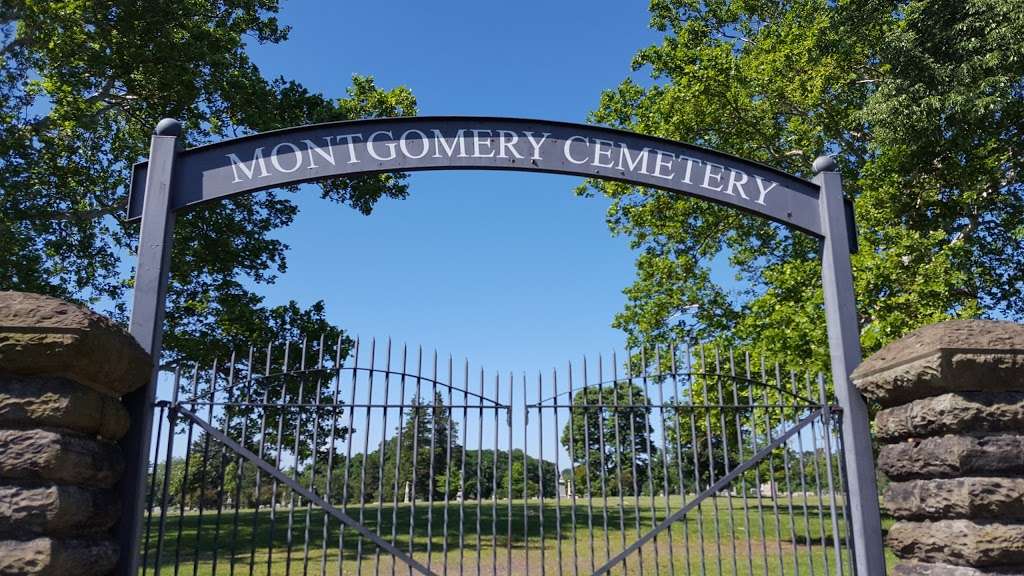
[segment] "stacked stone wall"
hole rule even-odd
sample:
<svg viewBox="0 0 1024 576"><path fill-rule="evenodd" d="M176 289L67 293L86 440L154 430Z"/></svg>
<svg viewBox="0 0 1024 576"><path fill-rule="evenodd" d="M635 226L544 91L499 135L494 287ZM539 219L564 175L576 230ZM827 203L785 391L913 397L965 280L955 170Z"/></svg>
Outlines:
<svg viewBox="0 0 1024 576"><path fill-rule="evenodd" d="M1024 325L987 320L960 320L924 327L880 350L854 371L853 380L860 390L880 407L875 419L875 434L880 446L877 465L889 481L882 495L882 508L896 520L887 533L886 544L900 560L893 570L895 576L968 576L1024 574Z"/></svg>
<svg viewBox="0 0 1024 576"><path fill-rule="evenodd" d="M119 396L145 384L151 372L150 358L122 328L90 310L49 297L15 292L0 292L0 576L51 575L99 576L112 572L120 553L112 534L121 506L115 490L125 464L117 443L129 431L129 418Z"/></svg>

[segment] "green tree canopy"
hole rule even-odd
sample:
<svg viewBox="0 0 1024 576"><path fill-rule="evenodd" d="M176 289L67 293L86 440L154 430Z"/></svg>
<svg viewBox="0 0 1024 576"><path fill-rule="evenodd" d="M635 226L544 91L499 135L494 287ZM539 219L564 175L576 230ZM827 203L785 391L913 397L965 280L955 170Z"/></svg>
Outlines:
<svg viewBox="0 0 1024 576"><path fill-rule="evenodd" d="M650 402L642 387L629 381L620 381L610 385L584 388L573 393L570 417L561 434L561 444L567 450L574 465L573 481L575 493L639 494L651 480L652 457L658 449L652 438L653 428L650 421L651 411Z"/></svg>
<svg viewBox="0 0 1024 576"><path fill-rule="evenodd" d="M415 113L415 100L407 89L382 90L369 77L354 77L345 98L329 98L284 78L266 78L246 54L247 45L283 42L289 31L276 20L277 0L87 1L13 0L0 5L0 246L0 288L46 293L92 303L113 302L115 314L125 317L125 298L133 273L124 263L131 262L138 228L123 221L131 164L148 154L149 135L161 117L174 117L182 121L188 146L243 134L306 123ZM293 322L314 337L324 327L322 306L266 308L251 284L269 283L286 270L286 245L270 233L292 222L297 209L287 192L269 191L204 208L177 219L165 342L168 357L209 358L271 335L266 325ZM322 197L368 213L380 197L405 197L403 175L387 174L356 179L338 179L322 184Z"/></svg>
<svg viewBox="0 0 1024 576"><path fill-rule="evenodd" d="M1024 163L1024 15L1018 3L999 0L782 0L652 0L652 25L665 33L661 43L639 51L633 68L649 70L654 81L646 87L630 80L603 94L592 121L715 148L809 177L813 159L820 154L835 155L857 210L860 252L853 259L863 346L868 352L922 324L951 317L996 316L1024 318L1024 194L1020 176ZM817 242L776 225L709 203L618 183L591 181L586 188L614 199L607 219L613 232L628 236L639 253L636 282L625 290L629 301L614 323L628 333L631 344L691 337L694 327L684 314L688 305L699 304L695 317L699 338L729 337L757 344L790 366L825 367L827 360ZM727 259L736 271L738 289L728 289L713 280L712 266Z"/></svg>

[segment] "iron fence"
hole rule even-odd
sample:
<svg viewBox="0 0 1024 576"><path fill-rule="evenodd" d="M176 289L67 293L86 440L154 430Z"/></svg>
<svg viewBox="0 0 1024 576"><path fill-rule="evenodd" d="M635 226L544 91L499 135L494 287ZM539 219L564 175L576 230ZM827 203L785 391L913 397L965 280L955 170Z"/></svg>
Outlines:
<svg viewBox="0 0 1024 576"><path fill-rule="evenodd" d="M844 574L852 574L838 410L828 399L821 376L799 375L749 355L710 347L667 347L577 361L562 369L533 374L494 374L448 358L386 343L319 340L254 348L221 362L180 364L156 406L141 562L142 574L362 574L366 573L525 574Z"/></svg>

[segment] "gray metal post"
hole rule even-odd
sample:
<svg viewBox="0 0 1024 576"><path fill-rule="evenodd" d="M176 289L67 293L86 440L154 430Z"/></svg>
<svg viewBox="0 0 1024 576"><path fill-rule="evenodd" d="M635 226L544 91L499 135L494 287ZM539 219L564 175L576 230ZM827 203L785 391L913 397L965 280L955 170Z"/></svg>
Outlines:
<svg viewBox="0 0 1024 576"><path fill-rule="evenodd" d="M843 411L842 426L845 450L844 456L848 473L848 487L856 572L860 576L885 576L885 566L877 489L867 407L863 398L848 376L861 361L858 320L850 256L850 232L845 210L841 179L833 159L823 156L814 161L815 181L820 187L820 208L823 234L822 275L832 373L836 396Z"/></svg>
<svg viewBox="0 0 1024 576"><path fill-rule="evenodd" d="M148 353L153 355L154 367L148 384L126 396L124 401L129 412L131 427L122 444L126 465L119 489L123 502L118 527L120 557L116 572L120 576L135 576L138 570L148 457L151 439L152 405L155 398L159 362L174 220L174 214L170 209L173 170L177 141L182 129L176 120L164 119L157 126L152 138L146 182L130 326L130 332Z"/></svg>

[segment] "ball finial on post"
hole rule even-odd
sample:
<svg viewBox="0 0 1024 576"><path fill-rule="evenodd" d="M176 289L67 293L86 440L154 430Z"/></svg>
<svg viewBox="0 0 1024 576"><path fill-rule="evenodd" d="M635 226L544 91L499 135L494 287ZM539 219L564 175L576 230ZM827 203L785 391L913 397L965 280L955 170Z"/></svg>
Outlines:
<svg viewBox="0 0 1024 576"><path fill-rule="evenodd" d="M813 163L813 170L816 175L823 172L833 172L837 170L837 165L833 157L826 155L818 156Z"/></svg>
<svg viewBox="0 0 1024 576"><path fill-rule="evenodd" d="M182 127L179 121L173 118L163 118L157 125L154 132L156 135L165 136L180 136L182 131Z"/></svg>

